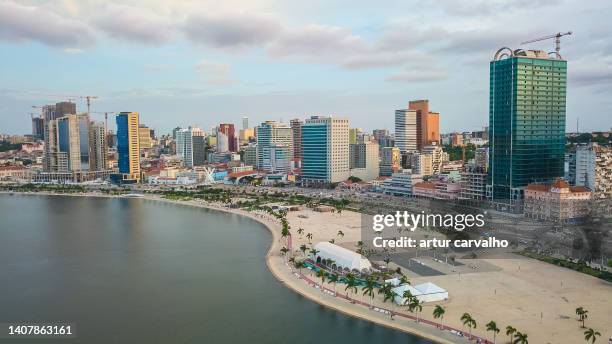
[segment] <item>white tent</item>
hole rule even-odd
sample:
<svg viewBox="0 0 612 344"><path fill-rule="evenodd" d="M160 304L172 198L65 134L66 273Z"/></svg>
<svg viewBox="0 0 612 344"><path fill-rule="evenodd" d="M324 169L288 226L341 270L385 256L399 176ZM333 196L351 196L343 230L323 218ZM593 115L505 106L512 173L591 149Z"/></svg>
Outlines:
<svg viewBox="0 0 612 344"><path fill-rule="evenodd" d="M355 252L328 242L319 242L314 247L318 252L314 259L318 262L324 259L333 261L332 266L334 268L351 271L355 269L359 271L370 270L372 267L368 259Z"/></svg>
<svg viewBox="0 0 612 344"><path fill-rule="evenodd" d="M399 295L394 301L398 304L403 305L406 300L402 296L405 290L409 290L413 296L417 297L420 302L431 302L440 301L448 299L448 292L444 289L430 282L426 282L415 286L408 285L404 285L394 288L393 287L393 291Z"/></svg>

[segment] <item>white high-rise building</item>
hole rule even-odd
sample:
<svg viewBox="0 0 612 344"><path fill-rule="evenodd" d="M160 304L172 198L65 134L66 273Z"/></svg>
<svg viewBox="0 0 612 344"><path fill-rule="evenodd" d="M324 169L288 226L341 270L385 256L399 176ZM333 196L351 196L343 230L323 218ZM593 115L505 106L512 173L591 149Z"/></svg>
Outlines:
<svg viewBox="0 0 612 344"><path fill-rule="evenodd" d="M432 174L436 175L441 173L442 166L443 162L448 161L448 154L443 151L442 147L438 145L434 143L435 144L424 146L422 149L421 153L431 155L431 164Z"/></svg>
<svg viewBox="0 0 612 344"><path fill-rule="evenodd" d="M194 159L193 138L195 136L204 136L204 132L200 128L196 127L190 127L187 129L181 129L176 132L176 147L177 155L183 158L184 163L185 167L192 168Z"/></svg>
<svg viewBox="0 0 612 344"><path fill-rule="evenodd" d="M417 150L417 110L402 109L402 110L395 110L395 146L399 148L401 153L411 152Z"/></svg>
<svg viewBox="0 0 612 344"><path fill-rule="evenodd" d="M256 127L257 149L257 168L267 172L272 172L279 169L279 167L271 165L273 161L277 161L284 149L280 149L280 147L286 147L291 150L281 159L288 161L290 167L290 163L293 158L293 143L292 128L285 124L274 121L267 121Z"/></svg>
<svg viewBox="0 0 612 344"><path fill-rule="evenodd" d="M89 144L90 152L90 169L93 171L104 171L107 167L107 152L106 137L105 126L104 122L98 121L91 121L90 126Z"/></svg>
<svg viewBox="0 0 612 344"><path fill-rule="evenodd" d="M350 144L350 176L357 177L364 181L369 181L378 178L379 174L379 145L374 141L366 141L362 143Z"/></svg>

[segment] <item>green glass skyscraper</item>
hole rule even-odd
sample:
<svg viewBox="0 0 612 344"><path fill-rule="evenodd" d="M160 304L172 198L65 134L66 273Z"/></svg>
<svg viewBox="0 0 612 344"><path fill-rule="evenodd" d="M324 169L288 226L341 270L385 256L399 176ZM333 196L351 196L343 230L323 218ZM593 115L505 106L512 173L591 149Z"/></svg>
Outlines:
<svg viewBox="0 0 612 344"><path fill-rule="evenodd" d="M514 204L522 198L522 190L528 183L543 182L550 182L555 178L564 176L564 157L566 114L566 80L567 62L557 55L553 57L543 51L502 48L496 53L494 58L490 63L490 94L489 123L490 127L489 164L490 185L488 190L489 196L494 202L510 203Z"/></svg>

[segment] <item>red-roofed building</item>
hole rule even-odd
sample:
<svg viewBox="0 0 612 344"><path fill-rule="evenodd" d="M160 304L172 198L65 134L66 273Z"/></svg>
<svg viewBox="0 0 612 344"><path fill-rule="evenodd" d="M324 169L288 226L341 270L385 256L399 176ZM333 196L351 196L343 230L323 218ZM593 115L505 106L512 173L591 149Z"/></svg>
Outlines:
<svg viewBox="0 0 612 344"><path fill-rule="evenodd" d="M588 215L589 211L589 206L592 195L591 191L582 186L572 187L565 180L557 179L553 184L530 184L525 187L524 192L524 213L526 217L557 222L574 222Z"/></svg>

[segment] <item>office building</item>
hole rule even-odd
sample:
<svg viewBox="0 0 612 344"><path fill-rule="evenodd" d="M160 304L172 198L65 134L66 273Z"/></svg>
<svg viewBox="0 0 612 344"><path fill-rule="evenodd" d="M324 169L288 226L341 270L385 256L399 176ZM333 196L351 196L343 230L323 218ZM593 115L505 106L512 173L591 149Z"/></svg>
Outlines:
<svg viewBox="0 0 612 344"><path fill-rule="evenodd" d="M224 151L236 152L238 151L237 146L237 139L235 133L235 129L234 124L221 123L217 129L217 133L222 133L227 137L227 141L228 145L226 150Z"/></svg>
<svg viewBox="0 0 612 344"><path fill-rule="evenodd" d="M197 136L201 136L203 141L204 133L200 128L196 127L191 127L177 131L176 147L177 155L183 158L184 166L191 169L194 165L194 142L193 137ZM198 162L201 162L201 157L199 157ZM201 154L201 150L196 153Z"/></svg>
<svg viewBox="0 0 612 344"><path fill-rule="evenodd" d="M363 143L351 144L349 146L349 155L350 153L349 164L350 170L349 172L350 176L356 177L364 181L369 181L378 178L379 174L379 149L378 144L374 141L368 141Z"/></svg>
<svg viewBox="0 0 612 344"><path fill-rule="evenodd" d="M146 126L142 124L139 127L139 136L140 148L143 149L147 149L153 147L152 132L152 130Z"/></svg>
<svg viewBox="0 0 612 344"><path fill-rule="evenodd" d="M399 148L401 153L403 153L417 150L417 110L402 109L404 110L395 110L395 146Z"/></svg>
<svg viewBox="0 0 612 344"><path fill-rule="evenodd" d="M439 126L439 113L429 111L429 104L428 100L416 100L409 102L408 110L415 110L417 114L417 118L416 122L417 128L417 149L420 150L425 146L430 145L433 143L439 143L440 139Z"/></svg>
<svg viewBox="0 0 612 344"><path fill-rule="evenodd" d="M136 182L140 181L140 160L139 129L139 114L136 112L121 112L116 116L117 136L117 146L118 164L119 172L122 176L122 182Z"/></svg>
<svg viewBox="0 0 612 344"><path fill-rule="evenodd" d="M566 162L568 166L568 170L566 174L567 181L574 186L583 186L592 191L594 198L612 198L612 148L598 145L594 143L582 144L572 148L566 157Z"/></svg>
<svg viewBox="0 0 612 344"><path fill-rule="evenodd" d="M490 140L489 169L491 185L490 195L494 202L498 202L515 204L521 200L523 188L531 183L550 183L564 174L565 125L566 117L566 80L567 62L559 57L552 57L544 51L501 48L490 63L490 99L489 120Z"/></svg>
<svg viewBox="0 0 612 344"><path fill-rule="evenodd" d="M95 171L102 171L107 169L107 150L106 137L105 126L104 122L98 121L91 121L89 128L90 132L89 137L90 161L90 170Z"/></svg>
<svg viewBox="0 0 612 344"><path fill-rule="evenodd" d="M394 173L401 171L401 155L398 147L383 147L381 151L381 159L379 167L379 172L380 176L390 176Z"/></svg>
<svg viewBox="0 0 612 344"><path fill-rule="evenodd" d="M292 130L293 140L294 158L301 159L302 155L302 128L303 122L299 119L294 119L290 121L290 125Z"/></svg>
<svg viewBox="0 0 612 344"><path fill-rule="evenodd" d="M257 151L257 168L266 172L271 172L275 167L271 165L275 157L271 156L277 152L272 152L273 148L275 150L280 147L285 147L291 149L291 157L287 160L290 162L293 157L293 143L292 128L285 124L274 121L267 121L256 127Z"/></svg>
<svg viewBox="0 0 612 344"><path fill-rule="evenodd" d="M481 201L486 199L486 195L487 175L486 169L479 167L473 167L460 172L461 174L461 191L459 196L461 199Z"/></svg>
<svg viewBox="0 0 612 344"><path fill-rule="evenodd" d="M42 140L44 137L44 130L45 132L44 123L45 123L43 118L41 117L32 117L32 136L36 139Z"/></svg>
<svg viewBox="0 0 612 344"><path fill-rule="evenodd" d="M246 146L243 151L243 161L245 165L254 166L258 165L257 164L257 147L255 144L251 144L247 146Z"/></svg>
<svg viewBox="0 0 612 344"><path fill-rule="evenodd" d="M384 181L381 187L382 193L388 195L409 197L412 196L412 189L414 185L423 181L422 176L417 174L413 174L411 170L407 169L400 172L395 173L389 178Z"/></svg>
<svg viewBox="0 0 612 344"><path fill-rule="evenodd" d="M85 114L81 115L76 115L72 114L48 121L45 134L45 155L43 164L45 172L61 172L86 171L90 169L90 160L89 137L90 133L89 124L89 116Z"/></svg>
<svg viewBox="0 0 612 344"><path fill-rule="evenodd" d="M192 166L200 166L205 165L206 161L207 154L207 150L206 137L203 135L196 135L191 137L192 141Z"/></svg>
<svg viewBox="0 0 612 344"><path fill-rule="evenodd" d="M436 175L441 173L443 163L449 160L448 153L444 152L442 148L436 141L432 141L429 145L422 146L421 153L431 155L431 169L432 174Z"/></svg>
<svg viewBox="0 0 612 344"><path fill-rule="evenodd" d="M422 176L426 177L434 175L433 164L433 158L432 154L428 154L415 152L411 156L411 167L413 172Z"/></svg>
<svg viewBox="0 0 612 344"><path fill-rule="evenodd" d="M327 117L323 116L314 116L306 120L302 128L302 149L303 153L302 162L302 179L305 185L316 185L330 183L334 183L346 180L349 176L349 123L348 119Z"/></svg>
<svg viewBox="0 0 612 344"><path fill-rule="evenodd" d="M245 130L249 128L249 122L248 117L244 116L242 118L242 130Z"/></svg>
<svg viewBox="0 0 612 344"><path fill-rule="evenodd" d="M72 102L68 101L69 102L60 102L55 104L54 111L52 115L52 119L56 119L70 114L76 114L76 104Z"/></svg>

